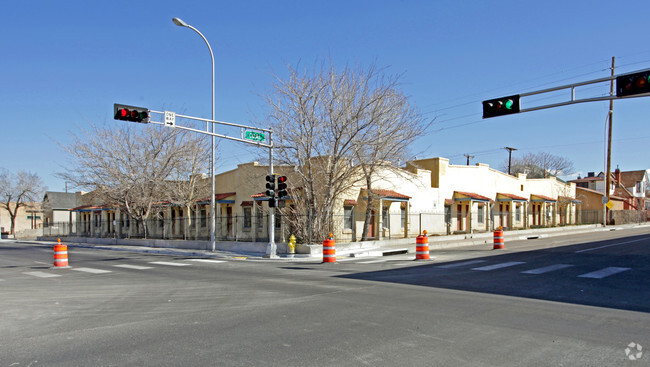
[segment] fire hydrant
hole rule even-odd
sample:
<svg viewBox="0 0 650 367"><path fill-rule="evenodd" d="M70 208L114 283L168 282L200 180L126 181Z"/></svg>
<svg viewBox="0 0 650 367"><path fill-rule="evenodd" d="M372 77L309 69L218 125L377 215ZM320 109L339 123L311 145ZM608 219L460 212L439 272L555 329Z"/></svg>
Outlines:
<svg viewBox="0 0 650 367"><path fill-rule="evenodd" d="M293 235L292 234L289 238L288 245L289 254L291 255L295 254L296 237Z"/></svg>

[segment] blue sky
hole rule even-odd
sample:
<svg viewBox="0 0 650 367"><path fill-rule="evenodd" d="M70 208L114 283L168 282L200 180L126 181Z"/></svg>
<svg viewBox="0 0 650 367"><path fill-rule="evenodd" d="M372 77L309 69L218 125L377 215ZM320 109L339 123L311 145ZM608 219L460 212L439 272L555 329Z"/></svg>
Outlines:
<svg viewBox="0 0 650 367"><path fill-rule="evenodd" d="M616 56L617 74L650 68L650 44L644 14L650 14L650 2L644 1L489 1L202 1L23 1L3 4L0 68L2 77L0 166L13 171L23 169L40 174L51 191L63 191L66 184L53 175L65 169L66 157L56 143L70 143L69 134L88 124L126 123L113 120L113 103L122 103L210 118L211 109L210 60L206 46L194 31L174 25L170 19L177 16L201 31L211 43L216 58L216 119L263 126L266 108L260 96L270 90L273 72L284 75L286 63L311 65L317 58L330 57L338 64L378 65L391 74L402 74L402 89L427 118L436 119L429 132L410 149L419 157L444 156L456 164L465 164L464 154L475 155L470 163L482 162L498 169L507 157L506 146L518 148L512 156L544 150L573 160L577 174L603 170L605 126L608 102L595 102L481 120L481 100L608 76L612 56ZM625 171L650 168L650 97L615 102L612 165ZM237 143L222 141L220 145L217 172L235 168L238 163L253 161L258 153ZM577 91L579 95L598 96L608 93L608 84ZM522 100L522 108L535 102L534 96Z"/></svg>

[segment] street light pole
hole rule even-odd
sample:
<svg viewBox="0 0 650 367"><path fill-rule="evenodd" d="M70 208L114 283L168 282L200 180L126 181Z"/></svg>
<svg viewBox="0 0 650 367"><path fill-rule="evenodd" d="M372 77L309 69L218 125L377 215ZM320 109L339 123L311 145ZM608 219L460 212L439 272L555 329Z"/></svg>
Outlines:
<svg viewBox="0 0 650 367"><path fill-rule="evenodd" d="M215 215L216 210L215 199L214 163L215 159L215 136L212 134L211 139L210 168L209 171L211 179L211 195L210 204L211 206L210 233L211 248L214 252L216 248L215 229L216 224ZM215 69L213 52L209 43L202 33L192 26L186 23L179 18L175 17L172 20L176 25L189 28L199 34L206 44L210 52L212 67L212 121L215 121ZM210 132L214 135L214 123L206 122L206 132ZM211 130L209 127L211 124Z"/></svg>

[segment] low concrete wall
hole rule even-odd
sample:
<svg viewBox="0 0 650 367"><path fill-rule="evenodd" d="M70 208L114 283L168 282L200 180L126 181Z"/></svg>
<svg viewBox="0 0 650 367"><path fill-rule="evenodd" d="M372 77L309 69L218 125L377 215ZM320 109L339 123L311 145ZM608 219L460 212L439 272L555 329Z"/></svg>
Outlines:
<svg viewBox="0 0 650 367"><path fill-rule="evenodd" d="M179 249L200 250L212 250L211 241L178 240L140 239L119 239L105 238L83 237L64 237L62 241L74 243L81 243L93 245L109 245L132 246L159 248ZM248 253L264 254L266 251L267 244L259 242L216 241L215 250ZM286 253L287 249L286 244L277 244L278 248L278 253ZM37 240L57 242L57 237L39 237Z"/></svg>

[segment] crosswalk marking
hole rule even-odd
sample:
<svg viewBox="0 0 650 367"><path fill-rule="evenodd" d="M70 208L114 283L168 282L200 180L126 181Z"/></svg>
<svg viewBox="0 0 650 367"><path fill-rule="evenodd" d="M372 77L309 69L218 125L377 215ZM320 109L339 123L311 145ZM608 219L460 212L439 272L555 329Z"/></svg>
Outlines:
<svg viewBox="0 0 650 367"><path fill-rule="evenodd" d="M221 260L207 259L188 259L188 261L202 262L205 263L221 263L225 262L225 260Z"/></svg>
<svg viewBox="0 0 650 367"><path fill-rule="evenodd" d="M96 274L112 273L110 272L112 271L106 270L92 268L78 267L76 269L74 266L71 270L89 273Z"/></svg>
<svg viewBox="0 0 650 367"><path fill-rule="evenodd" d="M618 267L609 267L596 271L580 275L578 277L584 278L601 279L615 274L629 270L630 270L630 268Z"/></svg>
<svg viewBox="0 0 650 367"><path fill-rule="evenodd" d="M558 270L574 266L570 264L554 264L556 265L552 265L540 268L524 271L520 272L523 274L534 274L536 275Z"/></svg>
<svg viewBox="0 0 650 367"><path fill-rule="evenodd" d="M122 268L138 270L143 270L152 269L152 267L146 266L135 265L127 264L116 264L118 265L113 265L113 266Z"/></svg>
<svg viewBox="0 0 650 367"><path fill-rule="evenodd" d="M161 261L157 261L155 262L150 262L148 263L158 265L175 266L179 267L183 266L187 266L191 265L191 264L175 262L167 262Z"/></svg>
<svg viewBox="0 0 650 367"><path fill-rule="evenodd" d="M61 275L59 274L48 273L46 272L35 271L31 272L24 272L23 274L41 278L49 278L58 277Z"/></svg>
<svg viewBox="0 0 650 367"><path fill-rule="evenodd" d="M450 264L437 266L437 268L441 268L446 269L460 267L470 265L472 265L485 262L485 260L469 260L471 261L467 261L456 263Z"/></svg>
<svg viewBox="0 0 650 367"><path fill-rule="evenodd" d="M488 271L509 267L526 263L524 262L519 262L513 261L511 262L506 262L482 267L474 268L471 270L484 271Z"/></svg>

